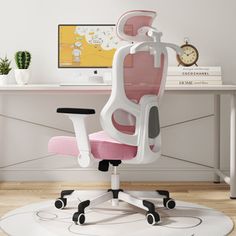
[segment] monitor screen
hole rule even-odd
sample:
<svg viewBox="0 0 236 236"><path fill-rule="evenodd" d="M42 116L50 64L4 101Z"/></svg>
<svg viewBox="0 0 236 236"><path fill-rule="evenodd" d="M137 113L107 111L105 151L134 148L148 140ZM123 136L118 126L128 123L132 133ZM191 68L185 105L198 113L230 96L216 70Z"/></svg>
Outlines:
<svg viewBox="0 0 236 236"><path fill-rule="evenodd" d="M97 25L81 25L83 24L74 25L62 24L58 26L58 67L61 68L108 68L112 67L112 62L115 51L120 46L121 40L117 37L116 33L115 24Z"/></svg>

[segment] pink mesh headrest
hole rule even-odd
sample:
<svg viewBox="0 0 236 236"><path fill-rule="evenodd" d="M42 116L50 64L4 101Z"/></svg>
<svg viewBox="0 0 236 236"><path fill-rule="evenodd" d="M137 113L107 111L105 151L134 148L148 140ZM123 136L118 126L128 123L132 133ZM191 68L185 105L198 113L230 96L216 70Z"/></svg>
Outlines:
<svg viewBox="0 0 236 236"><path fill-rule="evenodd" d="M140 35L138 34L138 30L143 27L151 27L153 21L156 16L156 12L150 11L138 10L134 10L136 11L131 11L127 12L121 16L117 24L117 34L121 39L129 41L145 41L145 40L149 41L150 37L146 35Z"/></svg>

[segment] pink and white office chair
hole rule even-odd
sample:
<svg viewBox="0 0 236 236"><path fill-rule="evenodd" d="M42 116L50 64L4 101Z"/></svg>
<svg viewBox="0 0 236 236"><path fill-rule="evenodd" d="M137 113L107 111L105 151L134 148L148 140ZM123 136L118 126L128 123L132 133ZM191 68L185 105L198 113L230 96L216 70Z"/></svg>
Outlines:
<svg viewBox="0 0 236 236"><path fill-rule="evenodd" d="M86 117L95 113L94 109L62 108L58 108L57 112L67 114L72 121L74 126L76 137L53 137L49 142L49 151L52 153L68 155L77 157L79 165L86 168L97 162L99 171L108 171L109 165L112 165L114 169L111 178L111 189L96 198L81 202L78 206L78 211L74 213L72 220L76 223L83 224L85 221L85 210L112 199L112 205L118 205L120 199L121 200L145 210L148 223L153 225L160 221L159 215L156 211L153 203L149 201L140 199L131 194L120 189L119 175L117 172L117 166L121 164L144 164L156 161L161 155L161 133L159 119L159 109L160 101L164 91L167 69L167 46L173 49L180 54L180 49L176 46L172 44L162 43L160 39L162 34L152 27L152 23L157 13L150 11L142 11L138 10L128 12L121 16L117 25L117 34L123 40L129 41L127 45L120 48L116 51L113 62L113 68L112 89L111 96L101 112L100 120L103 131L98 132L88 135L86 129ZM163 201L164 206L170 209L175 208L175 201L170 198L168 191L160 190L151 193L150 191L141 193L144 198L156 197L160 197ZM67 199L73 197L77 192L73 190L65 190L61 192L61 197L56 200L55 207L61 209L67 206Z"/></svg>

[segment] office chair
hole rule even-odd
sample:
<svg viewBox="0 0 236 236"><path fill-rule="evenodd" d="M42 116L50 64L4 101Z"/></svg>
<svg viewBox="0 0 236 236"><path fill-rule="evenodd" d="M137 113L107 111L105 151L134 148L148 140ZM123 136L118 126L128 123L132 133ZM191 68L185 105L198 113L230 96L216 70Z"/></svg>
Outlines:
<svg viewBox="0 0 236 236"><path fill-rule="evenodd" d="M81 225L85 223L85 210L112 199L112 205L117 206L120 200L140 208L146 211L146 219L149 224L154 225L160 221L160 217L153 203L147 200L142 200L120 188L120 182L117 167L121 164L146 164L156 161L161 155L161 134L159 118L159 105L164 91L167 71L167 47L174 49L177 53L181 53L179 48L175 45L161 42L162 33L152 27L152 23L156 15L154 11L142 11L138 10L128 12L122 15L117 24L117 34L123 40L128 41L127 45L120 48L116 51L113 61L112 82L112 90L110 98L102 110L100 116L100 121L103 131L98 132L88 135L86 129L86 118L91 115L95 114L95 109L73 108L58 108L56 112L66 114L72 120L75 132L75 137L69 137L61 136L51 138L49 142L49 152L53 153L73 156L77 157L79 165L85 168L91 166L96 162L100 171L108 171L110 165L114 166L111 176L111 188L101 195L96 198L81 202L78 206L78 211L74 213L72 220L77 224ZM168 191L160 190L153 192L148 191L142 193L142 196L147 199L152 196L163 199L163 204L166 208L173 209L175 206L175 202L170 196ZM55 202L55 207L62 210L67 204L67 200L77 193L75 190L63 190L59 198Z"/></svg>

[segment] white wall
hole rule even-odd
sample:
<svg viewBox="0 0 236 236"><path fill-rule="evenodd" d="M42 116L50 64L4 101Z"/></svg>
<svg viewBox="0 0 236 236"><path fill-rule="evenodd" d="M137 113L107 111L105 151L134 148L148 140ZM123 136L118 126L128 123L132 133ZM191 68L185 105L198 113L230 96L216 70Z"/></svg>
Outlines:
<svg viewBox="0 0 236 236"><path fill-rule="evenodd" d="M236 48L234 44L236 40L236 29L234 25L236 18L236 2L232 0L180 0L176 1L170 0L147 0L143 1L121 0L92 0L88 1L76 0L20 0L10 0L6 1L0 0L1 11L0 16L0 56L8 55L11 59L17 50L29 50L32 54L32 72L31 83L56 83L76 77L85 70L57 69L57 25L61 23L78 23L83 24L90 23L115 23L121 14L127 10L140 9L154 10L159 13L154 25L164 33L163 40L176 43L182 45L184 37L189 37L192 43L199 49L200 55L199 65L221 65L223 69L223 79L225 83L234 83L234 76L236 72L235 62ZM61 106L95 107L98 112L107 99L106 95L71 95L67 94L59 95L0 95L0 165L4 166L37 158L47 155L47 140L54 135L73 135L60 129L72 132L72 126L67 119L55 113L56 107ZM163 129L163 153L172 156L212 166L213 154L213 116L206 118L173 126ZM93 169L68 171L50 171L54 168L78 167L72 158L52 157L7 168L0 170L0 179L17 180L21 179L32 180L43 179L60 180L89 180L106 179L107 177ZM164 158L154 165L146 166L126 166L122 168L124 179L141 180L192 180L210 180L213 176L207 168L170 159ZM164 96L161 112L161 121L163 126L213 114L213 101L211 96ZM228 144L229 128L227 124L228 118L228 98L224 97L222 103L222 168L228 171ZM90 132L98 130L97 117L90 119ZM176 65L175 55L170 51L170 65ZM14 83L14 75L11 71L11 83ZM43 173L35 170L40 168L44 168ZM23 169L28 171L12 171L16 169Z"/></svg>

